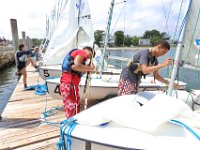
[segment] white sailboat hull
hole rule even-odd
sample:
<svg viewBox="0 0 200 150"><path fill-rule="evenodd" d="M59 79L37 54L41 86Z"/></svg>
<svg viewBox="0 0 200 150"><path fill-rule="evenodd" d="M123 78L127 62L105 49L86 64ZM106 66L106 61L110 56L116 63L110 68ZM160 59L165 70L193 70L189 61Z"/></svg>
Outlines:
<svg viewBox="0 0 200 150"><path fill-rule="evenodd" d="M134 150L138 149L159 150L177 149L188 150L192 148L194 150L200 150L200 142L187 131L183 127L170 123L169 123L162 126L157 133L150 134L136 130L122 127L118 126L114 124L107 125L106 127L99 127L101 126L94 127L90 127L77 125L75 129L72 133L72 150L85 150L85 143L89 141L91 144L91 150L119 150L130 149ZM76 148L78 144L80 148Z"/></svg>
<svg viewBox="0 0 200 150"><path fill-rule="evenodd" d="M62 73L62 68L61 70L62 66L60 65L56 65L54 66L41 66L39 69L39 74L41 78L45 80L51 78L61 77ZM109 68L108 67L107 71L103 71L103 74L120 74L121 72L119 69Z"/></svg>
<svg viewBox="0 0 200 150"><path fill-rule="evenodd" d="M182 102L178 100L172 99L167 98L171 98L160 94L157 100L151 101L157 94L154 92L149 91L140 93L139 96L131 95L118 97L104 102L94 106L82 112L74 117L78 123L71 133L72 142L72 146L73 150L80 150L75 148L78 143L82 143L82 147L80 148L85 149L85 142L89 142L91 145L91 150L112 150L135 149L162 150L176 149L189 150L187 149L200 150L200 130L196 128L189 126L183 122L177 123L168 120L184 118L184 114L185 115L186 117L184 121L188 123L192 120L195 113L189 109L187 105ZM139 106L135 107L135 101L141 102L145 106ZM133 125L138 121L143 127ZM69 129L65 130L61 130L67 135ZM151 130L152 125L158 126L155 129ZM126 126L126 125L122 123L128 122L133 122ZM105 122L109 122L108 124L100 125L95 125L104 123ZM143 121L150 124L142 125ZM144 113L144 118L140 118ZM104 112L102 112L102 108L104 108ZM185 114L189 114L190 118ZM107 114L108 111L111 114ZM133 109L136 110L129 111ZM116 111L118 112L116 116ZM137 115L134 115L135 112ZM119 111L119 107L121 108ZM122 115L118 114L122 113ZM140 117L136 117L139 115ZM109 119L113 118L113 120Z"/></svg>
<svg viewBox="0 0 200 150"><path fill-rule="evenodd" d="M95 100L102 99L111 95L117 95L118 89L119 75L103 75L103 77L102 79L96 78L99 76L93 75L91 80L91 84L89 89L90 91L89 92L90 94L88 99L91 100ZM139 90L141 91L146 90L161 90L167 86L157 81L155 82L157 83L153 83L153 77L146 77L146 79L142 79ZM62 98L59 92L60 78L55 78L57 79L50 79L46 80L48 91L51 97L55 99L59 99L62 100ZM85 79L84 75L81 79L80 86L79 84L79 89L81 100L83 100L85 99L85 95L83 92L85 84ZM181 87L184 89L186 85L185 83L181 82L180 83Z"/></svg>
<svg viewBox="0 0 200 150"><path fill-rule="evenodd" d="M95 100L102 99L110 95L116 95L116 94L118 90L117 86L113 87L97 86L92 86L90 89L89 101L90 100ZM62 98L59 91L60 82L60 78L56 78L58 79L54 79L50 81L48 79L46 83L47 85L48 91L51 97L54 99L62 100ZM84 88L84 84L80 84L79 87L80 99L83 101L85 98Z"/></svg>
<svg viewBox="0 0 200 150"><path fill-rule="evenodd" d="M46 79L54 77L54 78L57 77L61 77L62 73L61 65L56 65L58 66L40 66L39 69L39 74L42 79L46 80Z"/></svg>
<svg viewBox="0 0 200 150"><path fill-rule="evenodd" d="M112 95L116 95L118 90L118 83L119 75L104 75L105 78L103 80L101 79L91 79L91 84L89 94L89 100L96 100L105 98L108 96ZM46 80L46 82L48 90L49 93L52 98L62 100L62 98L59 92L60 80L60 78L55 78L57 79L50 79ZM81 100L84 100L85 98L84 88L85 86L85 77L82 77L81 80L79 87L79 91ZM113 79L109 80L111 76L112 78Z"/></svg>

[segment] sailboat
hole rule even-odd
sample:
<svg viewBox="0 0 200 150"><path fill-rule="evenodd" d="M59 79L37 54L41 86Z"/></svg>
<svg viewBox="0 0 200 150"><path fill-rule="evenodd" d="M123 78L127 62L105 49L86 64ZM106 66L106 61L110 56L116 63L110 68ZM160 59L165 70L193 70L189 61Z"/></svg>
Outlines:
<svg viewBox="0 0 200 150"><path fill-rule="evenodd" d="M62 99L59 90L61 71L61 65L51 66L51 64L61 64L63 59L68 50L73 49L73 47L77 47L76 44L79 46L82 45L89 45L86 43L92 43L93 39L93 34L91 18L87 19L87 21L81 21L75 20L73 26L72 31L69 31L71 34L68 34L68 30L72 28L71 22L65 23L67 18L63 17L58 25L51 42L50 43L44 58L44 62L47 66L40 67L40 75L47 80L46 82L50 96L55 99ZM106 34L104 45L102 60L102 66L101 64L100 74L92 74L91 80L89 100L93 100L102 99L107 98L105 97L116 95L118 90L118 82L121 74L115 75L109 75L103 74L104 58L105 52L107 48L108 39L114 6L114 0L112 0L109 14L108 18ZM145 77L147 78L142 80L142 84L140 86L140 90L143 90L147 88L156 89L162 89L166 87L166 85L159 82L154 82L153 77ZM81 9L80 10L79 16L90 16L89 8L88 4L86 0L81 0L80 5ZM84 100L85 94L82 92L85 86L85 82L86 78L82 76L79 90L80 89L81 100ZM72 9L73 5L78 4L74 1L70 4L65 4L72 7L72 8L66 7L67 10L63 11L64 15L67 15L68 9ZM70 16L67 17L82 19L82 17L75 17L77 13L70 12ZM83 28L86 34L81 34L78 28ZM185 88L186 84L180 81L181 88ZM58 78L50 79L45 78L52 78L52 76ZM58 45L57 47L53 48L54 45ZM85 42L82 42L84 38ZM87 41L87 37L89 37ZM67 2L70 3L70 1Z"/></svg>
<svg viewBox="0 0 200 150"><path fill-rule="evenodd" d="M198 103L196 103L198 106L194 112L189 106L179 99L172 97L174 80L177 74L177 70L179 66L180 60L183 62L183 67L190 66L194 69L200 67L195 57L198 58L200 54L197 46L196 45L200 34L199 30L200 24L200 0L188 0L185 16L183 22L183 27L181 31L175 57L175 65L172 72L172 77L170 81L170 87L168 91L168 95L160 93L155 93L151 91L138 93L137 95L126 95L110 99L94 106L74 116L74 117L64 121L60 131L60 143L57 145L61 148L68 148L72 145L73 150L85 149L85 144L86 142L90 144L92 150L98 150L103 149L110 150L133 149L151 149L155 150L166 149L186 149L200 150L200 108ZM198 97L194 102L200 102L200 97Z"/></svg>

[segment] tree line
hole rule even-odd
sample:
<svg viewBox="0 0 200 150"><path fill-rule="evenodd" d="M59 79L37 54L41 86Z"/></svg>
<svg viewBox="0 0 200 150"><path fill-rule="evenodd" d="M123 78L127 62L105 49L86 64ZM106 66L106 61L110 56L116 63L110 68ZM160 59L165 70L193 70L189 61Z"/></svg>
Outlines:
<svg viewBox="0 0 200 150"><path fill-rule="evenodd" d="M121 47L123 46L127 47L134 46L138 46L140 38L149 39L152 46L153 46L158 42L162 40L169 40L170 38L170 36L165 32L159 32L159 31L155 29L153 30L146 30L143 35L144 36L135 36L125 35L123 31L119 31L121 30L115 32L114 35L111 35L110 38L113 38L108 41L108 45L113 46ZM101 30L97 30L94 32L95 42L99 47L102 47L104 44L105 31ZM43 40L43 39L32 38L32 42L34 46L35 45L39 46ZM115 45L110 45L113 44Z"/></svg>
<svg viewBox="0 0 200 150"><path fill-rule="evenodd" d="M162 40L169 40L170 38L170 36L165 32L159 32L158 30L154 29L152 30L146 30L143 35L144 36L135 36L125 35L123 31L117 31L113 34L115 35L110 35L110 40L108 41L108 45L112 43L113 42L111 38L115 38L114 39L114 46L120 47L125 46L130 47L131 45L136 46L138 46L139 42L139 39L142 38L146 39L150 39L150 42L153 47L157 42L158 42ZM102 47L104 43L105 31L101 30L96 30L94 33L95 39L95 43L100 47Z"/></svg>

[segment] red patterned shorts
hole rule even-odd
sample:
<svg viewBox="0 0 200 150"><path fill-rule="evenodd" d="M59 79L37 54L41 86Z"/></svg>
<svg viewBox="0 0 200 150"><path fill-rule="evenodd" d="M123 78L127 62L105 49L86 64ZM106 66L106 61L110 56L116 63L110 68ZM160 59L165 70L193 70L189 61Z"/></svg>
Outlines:
<svg viewBox="0 0 200 150"><path fill-rule="evenodd" d="M137 94L138 90L138 83L133 83L127 80L121 79L120 78L118 89L118 96L125 95L133 94Z"/></svg>
<svg viewBox="0 0 200 150"><path fill-rule="evenodd" d="M61 83L60 87L60 91L63 99L65 114L67 118L71 118L70 117L75 115L80 112L80 97L79 92L78 85L74 85L69 83Z"/></svg>

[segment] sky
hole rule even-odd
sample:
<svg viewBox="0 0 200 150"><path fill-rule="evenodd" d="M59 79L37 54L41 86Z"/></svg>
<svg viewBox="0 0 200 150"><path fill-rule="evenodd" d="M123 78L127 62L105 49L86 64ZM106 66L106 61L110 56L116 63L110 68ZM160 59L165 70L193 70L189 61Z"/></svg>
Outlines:
<svg viewBox="0 0 200 150"><path fill-rule="evenodd" d="M119 2L123 2L123 0L115 0L116 5L115 5L113 14L113 18L111 26L111 33L113 33L117 30L122 30L127 34L132 36L136 35L141 37L146 30L156 29L163 32L164 31L168 33L173 37L177 21L179 11L181 3L181 0L129 0L125 3L116 4ZM45 38L46 18L46 14L49 14L55 4L58 0L7 0L1 2L0 9L1 22L0 25L0 37L4 36L5 38L10 39L12 38L11 33L10 23L10 19L17 19L18 26L18 30L19 38L21 38L21 32L25 31L28 36L32 38ZM108 14L109 9L111 0L88 0L91 12L94 30L105 30ZM169 15L169 17L166 28L166 22L165 15L167 16ZM184 0L183 7L183 11L185 8L185 0ZM169 14L170 6L171 6L170 14ZM125 12L121 10L124 8Z"/></svg>

